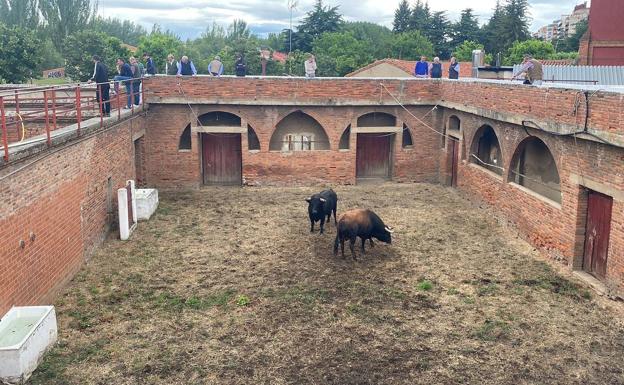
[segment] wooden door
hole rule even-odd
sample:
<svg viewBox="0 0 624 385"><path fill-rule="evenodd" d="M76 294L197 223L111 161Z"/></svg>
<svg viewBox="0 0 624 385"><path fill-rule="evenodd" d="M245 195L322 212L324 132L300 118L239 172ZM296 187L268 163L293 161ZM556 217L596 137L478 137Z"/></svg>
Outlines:
<svg viewBox="0 0 624 385"><path fill-rule="evenodd" d="M459 151L460 147L459 144L459 140L454 139L450 139L451 147L451 186L456 188L457 182L459 162Z"/></svg>
<svg viewBox="0 0 624 385"><path fill-rule="evenodd" d="M202 133L202 142L203 178L205 185L240 185L242 182L242 162L241 139L240 134L232 134L226 133L222 134Z"/></svg>
<svg viewBox="0 0 624 385"><path fill-rule="evenodd" d="M608 250L610 233L612 208L613 201L612 197L590 190L588 196L587 222L586 227L585 243L583 265L584 270L600 278L604 278L606 274Z"/></svg>
<svg viewBox="0 0 624 385"><path fill-rule="evenodd" d="M376 134L358 134L357 138L356 161L356 177L366 179L391 179L391 152L394 134L374 133Z"/></svg>

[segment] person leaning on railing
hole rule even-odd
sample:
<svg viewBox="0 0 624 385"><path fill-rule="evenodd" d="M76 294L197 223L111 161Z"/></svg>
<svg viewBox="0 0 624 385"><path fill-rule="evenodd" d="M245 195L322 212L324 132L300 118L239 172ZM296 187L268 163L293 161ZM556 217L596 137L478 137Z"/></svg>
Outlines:
<svg viewBox="0 0 624 385"><path fill-rule="evenodd" d="M192 61L189 60L188 56L182 56L181 60L178 64L178 67L177 76L194 76L198 73Z"/></svg>
<svg viewBox="0 0 624 385"><path fill-rule="evenodd" d="M535 85L541 85L543 80L543 73L542 64L538 61L534 59L531 54L525 54L522 66L513 76L512 79L513 80L523 74L527 74L524 83L524 84Z"/></svg>
<svg viewBox="0 0 624 385"><path fill-rule="evenodd" d="M130 109L132 105L131 88L131 84L130 80L134 77L133 76L132 70L129 64L125 63L124 58L118 58L117 63L119 75L115 76L113 80L115 81L114 85L116 94L120 93L119 92L119 81L123 82L125 85L127 96L127 104L125 109Z"/></svg>
<svg viewBox="0 0 624 385"><path fill-rule="evenodd" d="M110 116L110 86L108 76L108 69L101 61L100 57L97 55L93 55L92 59L94 63L94 71L93 76L89 79L89 83L96 82L96 98L101 107L101 113L105 116Z"/></svg>
<svg viewBox="0 0 624 385"><path fill-rule="evenodd" d="M165 71L166 75L174 76L177 75L179 67L179 63L175 60L175 58L173 54L168 54L167 59Z"/></svg>

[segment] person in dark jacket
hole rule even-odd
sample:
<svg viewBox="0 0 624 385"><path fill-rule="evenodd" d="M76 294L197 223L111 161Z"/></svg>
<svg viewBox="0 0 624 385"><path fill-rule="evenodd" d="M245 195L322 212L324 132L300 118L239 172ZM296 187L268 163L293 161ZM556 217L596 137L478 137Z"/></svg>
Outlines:
<svg viewBox="0 0 624 385"><path fill-rule="evenodd" d="M143 53L143 58L146 62L146 74L149 75L155 75L156 73L156 67L154 62L149 53Z"/></svg>
<svg viewBox="0 0 624 385"><path fill-rule="evenodd" d="M430 74L431 78L441 78L442 76L442 63L440 63L440 59L437 57L435 57L433 63L431 63Z"/></svg>
<svg viewBox="0 0 624 385"><path fill-rule="evenodd" d="M89 81L89 83L96 82L96 98L100 106L101 104L101 113L105 116L110 116L110 86L108 76L108 69L101 61L100 57L98 55L94 55L92 59L94 63L94 71L93 75Z"/></svg>
<svg viewBox="0 0 624 385"><path fill-rule="evenodd" d="M236 76L243 77L246 75L246 65L243 58L241 54L237 54L236 60L235 63L235 72Z"/></svg>
<svg viewBox="0 0 624 385"><path fill-rule="evenodd" d="M460 65L457 61L455 57L451 57L450 61L449 70L449 79L458 79L459 77L460 69Z"/></svg>
<svg viewBox="0 0 624 385"><path fill-rule="evenodd" d="M189 60L188 56L182 56L182 57L179 63L178 62L178 67L177 76L194 76L198 73L192 61Z"/></svg>
<svg viewBox="0 0 624 385"><path fill-rule="evenodd" d="M117 64L119 75L115 76L113 80L115 81L114 85L115 89L115 93L119 94L119 82L123 82L125 85L127 96L127 105L124 109L129 109L132 107L133 101L131 97L132 84L131 83L133 76L132 70L129 64L125 62L123 58L117 58Z"/></svg>

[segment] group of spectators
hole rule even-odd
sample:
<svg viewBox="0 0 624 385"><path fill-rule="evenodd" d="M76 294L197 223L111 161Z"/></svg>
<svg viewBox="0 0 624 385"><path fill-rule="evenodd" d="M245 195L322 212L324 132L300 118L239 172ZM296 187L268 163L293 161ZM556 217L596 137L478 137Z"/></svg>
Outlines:
<svg viewBox="0 0 624 385"><path fill-rule="evenodd" d="M197 75L197 70L193 62L186 56L181 57L180 61L176 61L175 56L169 53L165 66L165 74L173 76L193 76ZM208 65L208 73L212 76L221 76L224 72L224 66L219 55L217 55ZM234 65L235 69L235 75L243 77L246 75L246 64L241 54L237 54Z"/></svg>
<svg viewBox="0 0 624 385"><path fill-rule="evenodd" d="M425 56L421 56L421 58L416 64L414 70L414 75L419 78L442 78L443 70L439 57L435 57L432 63L427 62L427 58ZM460 65L457 61L455 57L451 57L448 72L448 79L458 79L460 72Z"/></svg>

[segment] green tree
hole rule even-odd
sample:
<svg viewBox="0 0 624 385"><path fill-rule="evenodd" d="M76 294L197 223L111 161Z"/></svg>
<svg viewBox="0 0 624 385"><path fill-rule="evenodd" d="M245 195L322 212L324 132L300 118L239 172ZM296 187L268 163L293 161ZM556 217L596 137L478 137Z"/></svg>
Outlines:
<svg viewBox="0 0 624 385"><path fill-rule="evenodd" d="M505 16L505 11L500 2L500 0L497 0L493 13L487 23L483 27L481 33L482 36L480 40L484 44L486 51L494 55L499 52L503 52L505 48L505 45L502 39L503 33L503 20Z"/></svg>
<svg viewBox="0 0 624 385"><path fill-rule="evenodd" d="M450 24L445 11L438 11L433 14L429 27L424 33L429 39L433 45L435 51L440 58L447 59L450 57L450 46L448 36L450 29Z"/></svg>
<svg viewBox="0 0 624 385"><path fill-rule="evenodd" d="M474 41L465 41L458 45L453 52L453 56L455 56L458 61L465 61L472 62L472 54L473 50L479 50L477 49L483 50L485 47L481 44Z"/></svg>
<svg viewBox="0 0 624 385"><path fill-rule="evenodd" d="M38 67L41 59L39 42L35 33L26 29L18 27L8 27L0 23L0 83L20 83L33 76L33 70Z"/></svg>
<svg viewBox="0 0 624 385"><path fill-rule="evenodd" d="M542 40L533 39L531 40L526 40L521 42L517 41L510 47L504 58L504 65L510 65L522 63L524 54L531 54L536 59L550 59L555 53L553 45L549 42L542 41Z"/></svg>
<svg viewBox="0 0 624 385"><path fill-rule="evenodd" d="M383 59L391 56L391 46L393 38L393 34L391 30L386 27L370 22L345 22L340 31L343 32L350 32L357 41L365 42L364 54L371 56L374 59Z"/></svg>
<svg viewBox="0 0 624 385"><path fill-rule="evenodd" d="M422 3L421 0L417 0L417 1L412 11L409 26L409 30L414 30L419 31L422 33L428 29L430 22L431 14L429 6L427 2Z"/></svg>
<svg viewBox="0 0 624 385"><path fill-rule="evenodd" d="M452 29L452 39L451 46L456 47L466 41L471 41L475 42L479 40L480 34L479 24L477 18L473 13L473 9L469 8L463 10L459 21L453 24Z"/></svg>
<svg viewBox="0 0 624 385"><path fill-rule="evenodd" d="M145 28L128 20L121 20L117 18L106 18L96 17L91 22L89 28L99 32L103 32L111 36L116 37L126 44L137 46L139 43L140 38L147 34Z"/></svg>
<svg viewBox="0 0 624 385"><path fill-rule="evenodd" d="M343 22L342 17L338 11L339 6L332 7L328 6L324 6L322 0L317 0L313 8L297 27L296 39L293 35L293 47L308 53L312 47L313 40L319 37L324 33L329 32L337 32ZM295 39L297 43L295 47Z"/></svg>
<svg viewBox="0 0 624 385"><path fill-rule="evenodd" d="M26 28L30 30L37 28L40 24L40 20L37 0L0 0L0 22L8 26L16 26Z"/></svg>
<svg viewBox="0 0 624 385"><path fill-rule="evenodd" d="M168 54L174 54L178 61L184 52L184 44L177 36L161 32L153 32L148 35L141 37L139 41L137 54L140 56L144 53L149 53L154 61L158 72L162 72L164 69ZM196 60L191 56L192 59Z"/></svg>
<svg viewBox="0 0 624 385"><path fill-rule="evenodd" d="M231 40L236 39L247 39L251 36L251 32L248 27L247 23L244 20L236 19L228 26L227 34L227 38Z"/></svg>
<svg viewBox="0 0 624 385"><path fill-rule="evenodd" d="M393 35L392 48L392 57L405 60L418 60L422 55L430 57L433 56L434 50L432 43L418 31L411 31L409 32L401 33Z"/></svg>
<svg viewBox="0 0 624 385"><path fill-rule="evenodd" d="M393 24L393 32L400 33L408 31L410 27L411 11L409 4L407 0L402 0L395 12Z"/></svg>
<svg viewBox="0 0 624 385"><path fill-rule="evenodd" d="M372 56L366 52L366 48L367 42L359 41L350 32L335 32L331 33L325 33L313 41L313 51L316 57L318 69L318 74L322 76L343 76L348 73L353 71L372 61Z"/></svg>
<svg viewBox="0 0 624 385"><path fill-rule="evenodd" d="M86 81L92 76L93 70L92 55L99 55L108 68L109 78L115 74L116 60L119 57L125 58L129 57L129 51L121 46L122 42L118 38L112 37L100 32L90 31L81 31L73 34L67 37L63 51L67 60L66 69L66 74L75 81Z"/></svg>
<svg viewBox="0 0 624 385"><path fill-rule="evenodd" d="M514 42L527 40L530 36L528 28L529 23L528 10L528 0L508 0L504 8L504 13L501 22L501 28L502 32L498 39L502 40L504 49L509 48Z"/></svg>
<svg viewBox="0 0 624 385"><path fill-rule="evenodd" d="M96 14L97 2L94 5L91 0L40 0L39 4L41 13L46 22L48 32L52 38L53 42L59 51L62 51L66 37L67 37L75 32L83 30L89 24L91 20Z"/></svg>

